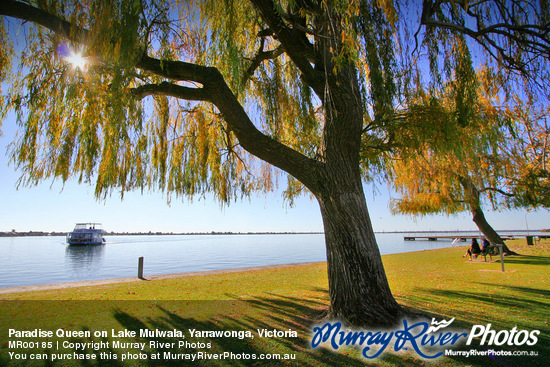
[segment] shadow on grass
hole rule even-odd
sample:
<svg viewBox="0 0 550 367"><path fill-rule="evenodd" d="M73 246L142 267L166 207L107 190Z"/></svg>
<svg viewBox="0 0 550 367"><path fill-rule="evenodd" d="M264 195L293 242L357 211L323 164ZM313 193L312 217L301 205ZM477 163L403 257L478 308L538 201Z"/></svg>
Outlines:
<svg viewBox="0 0 550 367"><path fill-rule="evenodd" d="M414 294L408 296L408 300L415 306L422 308L429 304L450 305L447 317L457 317L453 325L469 332L474 325L482 325L486 327L491 324L490 330L498 332L502 330L511 330L515 327L517 331L524 330L528 331L539 330L538 340L535 346L524 345L520 346L500 345L481 345L481 338L476 338L469 347L465 345L458 350L466 350L475 349L479 351L485 351L489 350L514 352L531 351L538 353L536 357L529 356L481 357L451 357L455 360L473 366L550 366L550 329L548 325L548 310L550 306L548 299L550 291L534 288L485 283L478 283L489 288L499 289L498 293L480 293L467 290L448 290L417 288ZM453 309L452 305L462 305ZM512 320L512 313L516 314Z"/></svg>
<svg viewBox="0 0 550 367"><path fill-rule="evenodd" d="M292 365L309 366L365 366L364 361L353 357L321 349L312 351L309 347L309 330L310 315L315 314L322 303L315 300L306 301L279 295L268 295L264 297L257 297L250 300L189 302L187 308L181 308L177 301L158 303L157 310L161 313L154 317L137 317L119 309L115 311L114 316L123 329L138 331L147 329L153 332L157 330L181 330L185 335L185 345L172 344L170 348L150 346L149 341L173 344L175 339L155 337L148 339L147 359L139 365L160 366L246 366L250 365L267 366ZM297 337L280 337L260 338L258 329L287 331L292 330L297 332ZM205 331L235 331L234 337L193 337L190 330ZM202 360L174 359L189 354L197 355L203 351ZM223 360L210 360L206 354L224 356ZM276 359L259 359L274 354L280 357ZM251 334L243 335L249 330Z"/></svg>
<svg viewBox="0 0 550 367"><path fill-rule="evenodd" d="M508 264L535 265L550 265L550 257L546 256L535 256L521 255L519 256L508 256L504 257L504 261L505 265Z"/></svg>

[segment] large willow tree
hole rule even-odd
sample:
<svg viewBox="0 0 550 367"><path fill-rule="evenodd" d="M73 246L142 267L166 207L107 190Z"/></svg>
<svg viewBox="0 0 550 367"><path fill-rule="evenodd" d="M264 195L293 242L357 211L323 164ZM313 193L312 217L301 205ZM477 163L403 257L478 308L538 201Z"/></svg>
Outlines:
<svg viewBox="0 0 550 367"><path fill-rule="evenodd" d="M442 134L435 134L433 139L428 139L400 150L389 162L388 172L391 184L399 196L391 201L391 212L418 216L436 213L454 214L465 211L470 212L473 220L481 233L493 244L502 244L505 255L516 255L506 245L497 232L486 219L483 207L488 204L497 211L514 208L550 208L550 173L547 162L550 155L550 132L547 119L549 107L534 106L532 99L521 100L516 97L513 109L493 104L497 99L480 93L470 105L471 110L468 123L454 134L441 130ZM403 117L413 126L418 116L432 115L432 121L445 125L458 116L454 101L443 94L436 96L419 93L415 101L409 101L409 110L403 113Z"/></svg>
<svg viewBox="0 0 550 367"><path fill-rule="evenodd" d="M224 203L256 190L271 190L280 172L288 173L287 198L309 191L319 203L325 229L331 316L353 324L389 324L403 313L390 292L364 197L363 182L382 167L381 159L409 129L393 116L413 80L436 88L452 75L461 75L468 46L457 51L448 40L463 36L481 47L480 57L491 58L503 81L512 72L546 77L540 59L548 56L548 10L546 3L514 1L520 9L511 13L498 1L479 2L471 6L467 2L425 1L414 6L403 1L402 7L386 0L311 0L113 1L34 0L23 2L5 0L0 3L5 25L20 19L37 26L21 29L27 40L17 75L7 77L11 87L3 108L16 110L22 129L13 154L29 185L49 177L96 182L96 195L149 187L184 196L212 193ZM2 31L1 61L9 56L7 32ZM458 82L456 101L467 103L461 90L465 87ZM11 74L10 66L3 60L0 75ZM76 68L80 52L87 62ZM425 72L419 58L427 54ZM426 119L424 132L429 131L430 119ZM461 124L449 124L450 131Z"/></svg>
<svg viewBox="0 0 550 367"><path fill-rule="evenodd" d="M517 147L520 140L517 134L507 134L506 131L517 131L513 121L507 117L507 113L494 104L497 96L484 94L472 69L471 96L467 111L461 114L451 89L430 93L420 89L408 102L408 110L402 114L409 126L420 125L419 116L429 116L433 123L442 127L434 132L433 137L401 149L398 154L393 155L388 168L391 183L399 197L392 199L391 208L394 213L417 215L425 215L433 213L453 214L466 211L471 213L473 221L484 236L493 244L504 244L503 240L486 219L483 208L483 203L491 203L494 209L499 209L523 206L515 193L514 181L519 179L526 173L518 171L509 154L504 154L503 148ZM462 127L456 130L448 131L444 127L449 125L450 121L459 118L463 120ZM527 189L533 196L539 192L532 187ZM506 247L505 254L515 254Z"/></svg>

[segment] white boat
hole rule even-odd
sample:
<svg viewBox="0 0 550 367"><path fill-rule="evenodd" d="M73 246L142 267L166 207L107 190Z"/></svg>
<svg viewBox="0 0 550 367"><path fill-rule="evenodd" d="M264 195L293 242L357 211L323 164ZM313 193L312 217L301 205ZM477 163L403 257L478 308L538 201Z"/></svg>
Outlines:
<svg viewBox="0 0 550 367"><path fill-rule="evenodd" d="M68 233L67 238L67 242L69 245L80 246L93 245L97 245L104 244L105 240L104 236L105 232L101 227L101 223L77 223L74 228L72 232Z"/></svg>

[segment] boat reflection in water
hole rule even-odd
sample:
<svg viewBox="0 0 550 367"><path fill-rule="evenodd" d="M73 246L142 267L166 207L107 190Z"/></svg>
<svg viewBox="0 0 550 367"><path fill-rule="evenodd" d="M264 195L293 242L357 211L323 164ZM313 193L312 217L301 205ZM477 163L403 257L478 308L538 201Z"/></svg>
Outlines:
<svg viewBox="0 0 550 367"><path fill-rule="evenodd" d="M97 245L101 245L105 243L105 239L104 237L105 231L101 227L101 223L77 223L75 227L72 232L68 233L67 238L67 243L72 246L80 246Z"/></svg>
<svg viewBox="0 0 550 367"><path fill-rule="evenodd" d="M101 245L96 246L66 246L65 257L67 265L70 266L70 271L75 280L87 279L88 276L94 274L102 268L105 252L105 246Z"/></svg>

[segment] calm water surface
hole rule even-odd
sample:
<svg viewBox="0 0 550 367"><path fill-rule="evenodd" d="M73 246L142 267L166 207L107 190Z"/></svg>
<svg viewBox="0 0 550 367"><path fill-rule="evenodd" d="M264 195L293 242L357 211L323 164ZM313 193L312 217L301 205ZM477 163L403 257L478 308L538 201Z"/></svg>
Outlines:
<svg viewBox="0 0 550 367"><path fill-rule="evenodd" d="M197 271L226 269L256 266L321 261L326 260L323 234L281 234L277 235L195 235L155 236L118 236L106 237L107 243L99 246L83 247L66 246L65 237L0 237L0 287L28 285L137 276L137 258L144 256L144 275L163 274ZM377 234L377 240L382 254L416 251L450 246L452 241L403 241L403 234Z"/></svg>

